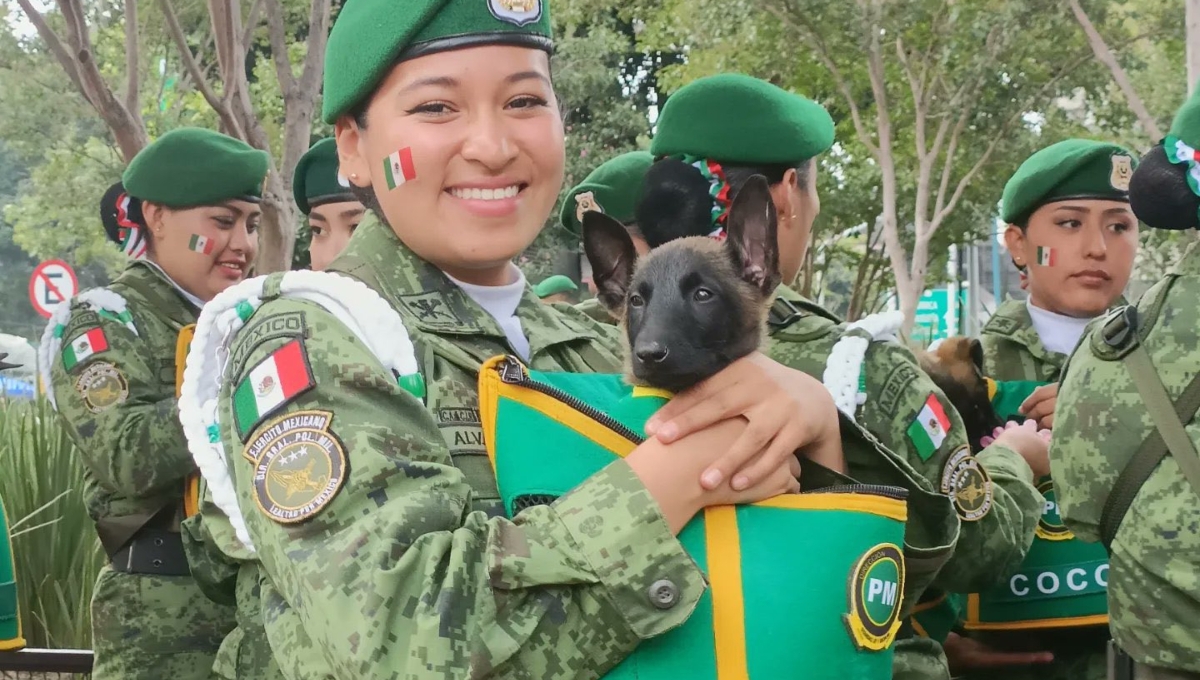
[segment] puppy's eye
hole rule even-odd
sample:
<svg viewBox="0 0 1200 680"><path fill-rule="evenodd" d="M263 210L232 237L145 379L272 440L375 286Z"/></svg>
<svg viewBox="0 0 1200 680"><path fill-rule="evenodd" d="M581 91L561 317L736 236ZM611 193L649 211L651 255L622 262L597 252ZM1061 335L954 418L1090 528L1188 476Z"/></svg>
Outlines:
<svg viewBox="0 0 1200 680"><path fill-rule="evenodd" d="M703 302L709 300L713 297L713 293L707 289L703 288L699 288L694 292L693 296L696 301Z"/></svg>
<svg viewBox="0 0 1200 680"><path fill-rule="evenodd" d="M641 295L635 293L635 294L630 295L628 303L630 307L642 307L645 303L645 302Z"/></svg>

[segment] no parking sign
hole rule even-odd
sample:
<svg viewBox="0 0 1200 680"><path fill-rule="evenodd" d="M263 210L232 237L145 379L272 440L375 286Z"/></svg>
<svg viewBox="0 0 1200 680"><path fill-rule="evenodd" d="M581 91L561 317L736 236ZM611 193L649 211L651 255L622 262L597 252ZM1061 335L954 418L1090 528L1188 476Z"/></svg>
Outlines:
<svg viewBox="0 0 1200 680"><path fill-rule="evenodd" d="M35 269L30 279L29 288L30 301L36 311L45 318L49 319L59 305L67 303L78 291L78 283L75 273L69 265L61 260L50 260L39 264Z"/></svg>

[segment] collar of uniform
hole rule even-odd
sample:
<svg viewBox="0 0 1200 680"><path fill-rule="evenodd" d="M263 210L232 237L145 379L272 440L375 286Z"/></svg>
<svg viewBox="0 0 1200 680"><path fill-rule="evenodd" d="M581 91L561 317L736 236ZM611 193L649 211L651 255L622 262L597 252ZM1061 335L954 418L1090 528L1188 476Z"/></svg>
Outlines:
<svg viewBox="0 0 1200 680"><path fill-rule="evenodd" d="M1177 263L1171 268L1170 273L1174 275L1191 276L1200 276L1200 242L1194 241L1187 246L1183 255Z"/></svg>
<svg viewBox="0 0 1200 680"><path fill-rule="evenodd" d="M1050 351L1045 348L1033 325L1024 301L1010 298L1000 305L980 333L1002 336L1026 348L1034 358L1060 367L1064 356Z"/></svg>
<svg viewBox="0 0 1200 680"><path fill-rule="evenodd" d="M504 341L505 335L494 319L438 268L417 255L400 240L392 230L369 211L345 249L344 255L336 260L330 269L354 275L356 267L365 266L372 270L368 278L379 283L384 294L403 308L406 319L422 331L439 334L488 335ZM527 284L516 311L530 344L531 357L549 345L584 338L595 338L594 334L581 325L572 324L539 300Z"/></svg>
<svg viewBox="0 0 1200 680"><path fill-rule="evenodd" d="M815 302L807 298L787 285L781 284L775 289L774 300L786 300L803 313L821 316L836 323L844 322L836 315Z"/></svg>
<svg viewBox="0 0 1200 680"><path fill-rule="evenodd" d="M163 301L170 300L177 301L181 304L152 304L155 311L181 326L196 323L202 302L198 307L199 300L185 293L160 267L146 259L131 260L118 280L127 284L132 283L131 287L137 291L145 289L162 296Z"/></svg>

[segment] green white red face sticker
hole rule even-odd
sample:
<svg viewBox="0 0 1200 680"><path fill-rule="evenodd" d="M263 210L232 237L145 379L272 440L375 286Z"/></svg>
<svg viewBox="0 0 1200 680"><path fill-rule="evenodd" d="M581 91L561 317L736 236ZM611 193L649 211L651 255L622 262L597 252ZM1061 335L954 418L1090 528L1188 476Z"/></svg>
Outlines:
<svg viewBox="0 0 1200 680"><path fill-rule="evenodd" d="M210 255L213 251L215 247L215 243L213 239L199 234L193 234L190 238L188 248L193 251L205 255Z"/></svg>
<svg viewBox="0 0 1200 680"><path fill-rule="evenodd" d="M1057 255L1054 249L1050 247L1038 246L1036 254L1036 259L1039 266L1048 267L1057 265Z"/></svg>
<svg viewBox="0 0 1200 680"><path fill-rule="evenodd" d="M415 180L417 176L410 147L405 147L389 155L384 162L385 180L389 189L395 189L410 181Z"/></svg>

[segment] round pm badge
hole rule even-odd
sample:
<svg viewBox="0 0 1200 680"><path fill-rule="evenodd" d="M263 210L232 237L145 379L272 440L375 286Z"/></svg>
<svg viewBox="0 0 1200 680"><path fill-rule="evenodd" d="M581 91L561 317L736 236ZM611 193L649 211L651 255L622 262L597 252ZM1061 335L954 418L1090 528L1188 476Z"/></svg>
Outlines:
<svg viewBox="0 0 1200 680"><path fill-rule="evenodd" d="M1052 480L1047 476L1036 487L1045 500L1044 512L1039 520L1038 526L1035 531L1037 537L1051 541L1059 541L1072 540L1074 536L1062 521L1057 502Z"/></svg>
<svg viewBox="0 0 1200 680"><path fill-rule="evenodd" d="M974 522L986 516L992 507L993 497L992 483L986 472L971 453L968 446L964 445L950 457L944 468L941 483L941 492L950 496L953 501L959 516L962 520Z"/></svg>
<svg viewBox="0 0 1200 680"><path fill-rule="evenodd" d="M254 483L257 503L262 511L276 522L287 524L298 523L316 515L335 498L345 481L346 457L343 445L333 433L320 429L302 428L286 429L258 458L255 464Z"/></svg>
<svg viewBox="0 0 1200 680"><path fill-rule="evenodd" d="M75 382L75 389L82 399L87 409L93 413L100 413L127 400L129 392L126 377L113 365L106 362L96 362L87 367Z"/></svg>
<svg viewBox="0 0 1200 680"><path fill-rule="evenodd" d="M884 543L872 547L856 563L849 580L849 611L846 620L852 638L859 649L884 650L892 644L899 629L905 574L904 562L900 548L893 544Z"/></svg>

